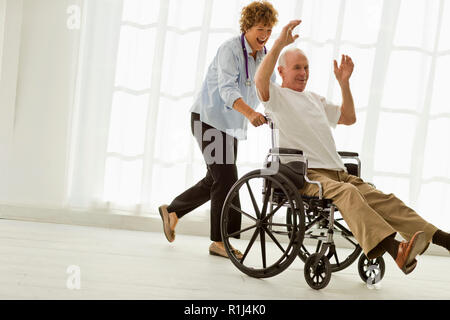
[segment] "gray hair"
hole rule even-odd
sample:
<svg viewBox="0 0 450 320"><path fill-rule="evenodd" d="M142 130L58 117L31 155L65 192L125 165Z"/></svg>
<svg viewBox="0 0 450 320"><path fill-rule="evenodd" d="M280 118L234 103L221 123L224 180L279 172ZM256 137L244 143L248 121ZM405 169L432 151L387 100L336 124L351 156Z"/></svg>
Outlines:
<svg viewBox="0 0 450 320"><path fill-rule="evenodd" d="M288 52L297 52L301 54L306 57L306 54L300 49L295 47L291 47L283 51L279 58L278 63L279 66L284 67L286 66L286 57L285 57Z"/></svg>

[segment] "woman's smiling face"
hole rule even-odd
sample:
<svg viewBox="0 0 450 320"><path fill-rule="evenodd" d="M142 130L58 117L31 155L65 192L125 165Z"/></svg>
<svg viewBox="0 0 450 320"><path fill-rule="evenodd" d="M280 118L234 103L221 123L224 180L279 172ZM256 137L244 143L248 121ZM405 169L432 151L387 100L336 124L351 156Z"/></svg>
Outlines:
<svg viewBox="0 0 450 320"><path fill-rule="evenodd" d="M272 32L272 27L270 26L265 26L262 24L256 24L246 31L245 36L249 44L253 51L254 54L255 52L256 51L261 51L268 40L269 39Z"/></svg>

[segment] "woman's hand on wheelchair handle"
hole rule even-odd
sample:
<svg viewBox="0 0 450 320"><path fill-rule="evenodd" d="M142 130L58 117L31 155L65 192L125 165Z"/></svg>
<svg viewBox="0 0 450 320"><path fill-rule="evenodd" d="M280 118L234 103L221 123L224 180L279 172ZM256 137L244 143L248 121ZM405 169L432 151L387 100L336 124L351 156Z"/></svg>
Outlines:
<svg viewBox="0 0 450 320"><path fill-rule="evenodd" d="M264 115L258 112L254 111L249 115L248 119L253 126L257 127L267 123L267 121Z"/></svg>

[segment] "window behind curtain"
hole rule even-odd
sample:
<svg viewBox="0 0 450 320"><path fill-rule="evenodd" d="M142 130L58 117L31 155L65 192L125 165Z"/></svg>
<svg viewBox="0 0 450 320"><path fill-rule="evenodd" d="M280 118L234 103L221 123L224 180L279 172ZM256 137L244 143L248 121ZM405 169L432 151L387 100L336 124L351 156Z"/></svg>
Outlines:
<svg viewBox="0 0 450 320"><path fill-rule="evenodd" d="M356 65L351 81L358 122L351 127L339 126L334 133L339 150L359 152L362 160L362 176L386 193L393 192L431 222L445 229L450 226L450 148L447 139L450 135L450 109L446 97L450 76L450 4L448 0L281 0L272 2L279 13L279 21L267 46L271 47L284 24L297 17L304 20L298 29L301 38L295 44L307 53L310 64L310 80L307 88L338 104L341 100L340 90L333 73L333 59L340 60L341 53L351 56ZM219 45L228 38L239 34L238 22L241 8L251 1L209 0L123 0L116 60L104 159L104 174L101 181L101 200L113 207L138 212L154 213L160 204L169 202L178 194L194 184L205 175L206 169L201 154L190 133L190 119L188 111ZM239 176L253 169L260 168L270 144L268 127L249 128L248 140L240 143L238 155ZM206 213L210 204L206 204L196 211Z"/></svg>

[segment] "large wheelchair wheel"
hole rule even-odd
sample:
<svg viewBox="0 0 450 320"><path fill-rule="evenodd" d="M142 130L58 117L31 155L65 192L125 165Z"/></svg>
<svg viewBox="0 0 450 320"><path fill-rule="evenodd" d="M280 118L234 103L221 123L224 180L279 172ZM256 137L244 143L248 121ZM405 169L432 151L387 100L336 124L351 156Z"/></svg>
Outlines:
<svg viewBox="0 0 450 320"><path fill-rule="evenodd" d="M339 217L339 213L336 209L335 214L335 218L333 232L334 230L334 238L339 237L344 240L346 244L346 248L336 248L336 246L332 247L333 251L325 253L330 263L331 272L338 272L348 267L358 258L362 251L362 249L356 240L343 219L344 218ZM318 240L316 246L315 251L308 250L303 243L300 249L298 256L304 263L312 254L320 252L323 242L322 240ZM306 215L307 220L306 223L305 230L310 229L314 223L314 220L317 219L317 215L312 212L307 212ZM290 224L293 218L289 208L287 211L287 223ZM322 221L326 223L326 220Z"/></svg>
<svg viewBox="0 0 450 320"><path fill-rule="evenodd" d="M227 196L222 210L221 223L222 238L228 255L233 264L242 272L252 277L265 278L277 275L287 268L296 258L304 237L304 221L303 203L300 195L293 183L281 173L269 175L264 174L262 170L256 170L247 174L237 181L230 190ZM294 218L292 223L287 224L284 210L279 209L284 206L290 208ZM240 221L240 227L237 231L231 229L231 221ZM242 252L242 257L237 257L234 248Z"/></svg>

